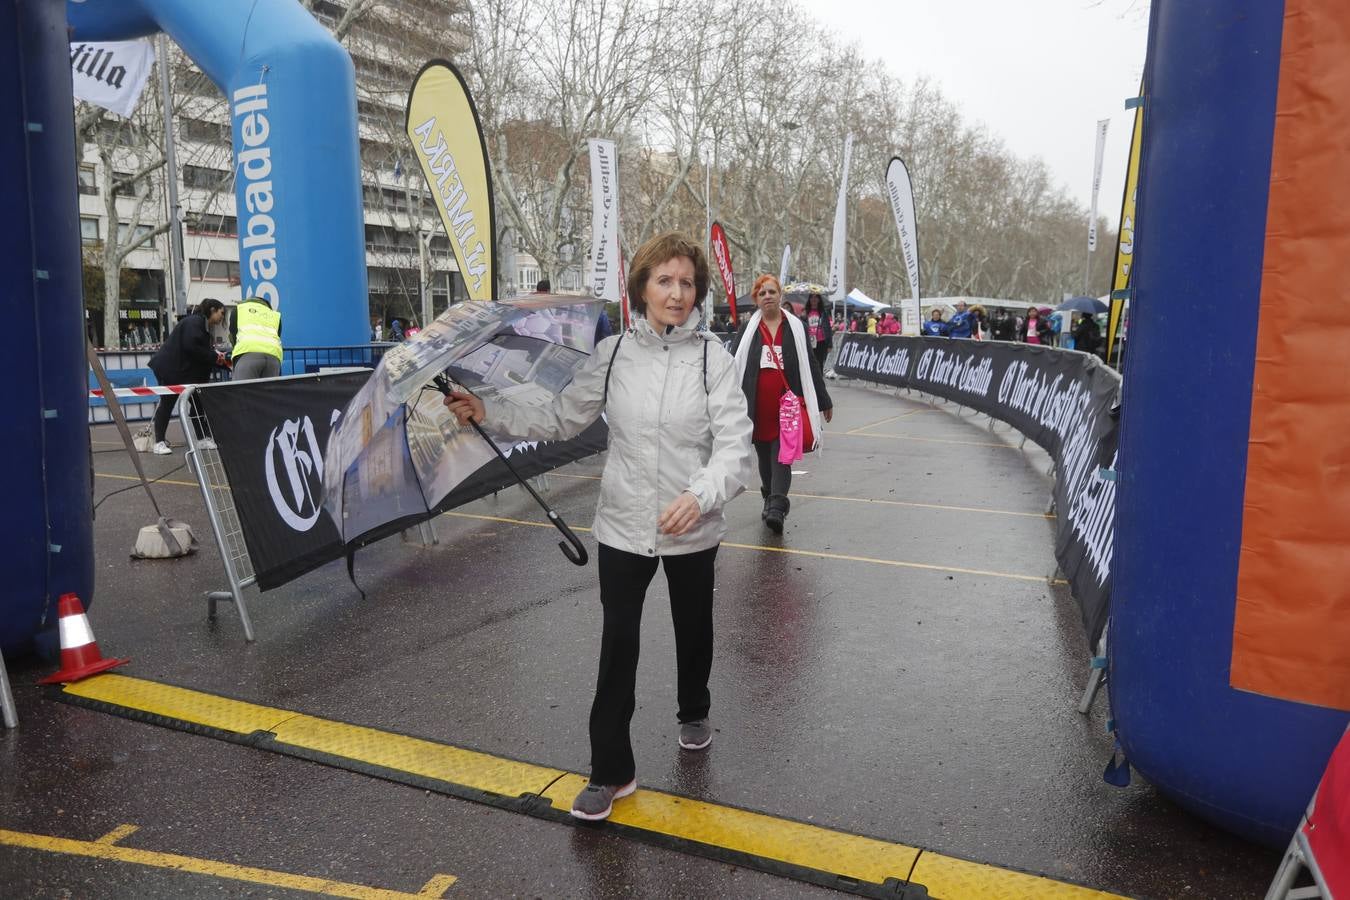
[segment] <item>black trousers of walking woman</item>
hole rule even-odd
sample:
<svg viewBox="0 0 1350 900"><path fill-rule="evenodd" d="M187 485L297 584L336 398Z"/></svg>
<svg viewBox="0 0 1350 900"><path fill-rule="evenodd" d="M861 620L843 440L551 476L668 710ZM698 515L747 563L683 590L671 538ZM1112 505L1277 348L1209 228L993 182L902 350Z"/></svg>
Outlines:
<svg viewBox="0 0 1350 900"><path fill-rule="evenodd" d="M786 515L790 502L788 498L792 476L791 466L778 461L780 446L779 438L769 441L754 441L753 445L757 455L761 480L761 495L768 501L770 506L777 508Z"/></svg>
<svg viewBox="0 0 1350 900"><path fill-rule="evenodd" d="M660 557L641 556L600 544L598 560L603 620L598 679L589 724L592 758L591 781L602 785L623 785L635 778L635 765L629 729L635 706L635 684L640 644L640 625L645 594L660 562L664 567L669 589L676 647L678 678L678 721L688 722L706 718L710 708L709 680L713 653L712 606L716 547L694 553Z"/></svg>

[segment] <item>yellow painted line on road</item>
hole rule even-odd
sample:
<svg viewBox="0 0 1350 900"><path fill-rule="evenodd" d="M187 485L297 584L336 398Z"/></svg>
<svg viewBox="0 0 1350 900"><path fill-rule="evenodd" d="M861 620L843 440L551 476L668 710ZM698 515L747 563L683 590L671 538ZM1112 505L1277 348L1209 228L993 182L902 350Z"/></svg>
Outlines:
<svg viewBox="0 0 1350 900"><path fill-rule="evenodd" d="M554 527L550 522L544 522L523 520L506 517L483 515L450 511L441 514L448 517L485 521L498 522L522 526L550 528ZM578 526L569 526L575 532L589 533L592 529L588 527Z"/></svg>
<svg viewBox="0 0 1350 900"><path fill-rule="evenodd" d="M1020 449L1010 444L958 440L954 439L926 438L908 435L875 434L847 432L839 432L834 435L842 437L869 438L899 440L928 443L949 444L1015 450Z"/></svg>
<svg viewBox="0 0 1350 900"><path fill-rule="evenodd" d="M0 829L0 845L59 854L87 857L286 889L360 900L408 900L412 898L440 898L455 879L451 876L439 875L429 883L422 893L415 894L320 878L234 864L177 854L129 848L105 840L85 841ZM124 825L121 829L136 830L136 826Z"/></svg>
<svg viewBox="0 0 1350 900"><path fill-rule="evenodd" d="M791 496L834 501L876 504L984 514L1024 517L1053 520L1056 515L1037 512L1021 512L990 508L970 507L925 503L914 501L903 501L815 494L794 491Z"/></svg>
<svg viewBox="0 0 1350 900"><path fill-rule="evenodd" d="M791 496L833 501L875 504L971 513L1023 517L1052 520L1056 518L1054 514L1014 511L991 508L962 506L858 497L849 497L834 495L826 495L794 491ZM565 478L592 480L600 480L600 476L567 474L563 473L549 473Z"/></svg>
<svg viewBox="0 0 1350 900"><path fill-rule="evenodd" d="M99 709L182 730L214 721L205 734L235 740L248 735L246 744L461 797L468 796L502 809L575 825L568 815L572 798L587 782L583 775L398 734L119 675L105 674L65 687L65 693ZM1038 876L946 856L909 845L644 788L617 803L606 827L668 847L746 865L768 872L844 889L885 885L890 879L924 885L932 897L1065 898L1106 898L1112 895ZM121 847L110 841L83 842L0 831L0 843L133 862L346 897L437 897L454 879L437 875L418 896ZM260 709L280 724L267 736L242 731L257 721ZM192 719L179 718L185 711L196 712ZM909 873L926 872L926 882Z"/></svg>
<svg viewBox="0 0 1350 900"><path fill-rule="evenodd" d="M1047 577L947 566L833 553L822 551L801 550L793 548L723 542L722 546L726 547L853 562L861 562L887 566L968 575L999 578L1046 584ZM1053 579L1052 584L1068 584L1064 579Z"/></svg>
<svg viewBox="0 0 1350 900"><path fill-rule="evenodd" d="M154 481L153 476L148 475L147 480L154 484L176 485L181 486L196 487L198 486L196 482L183 481L164 479ZM140 481L139 477L127 475L109 473L95 472L95 477L120 480L135 481Z"/></svg>
<svg viewBox="0 0 1350 900"><path fill-rule="evenodd" d="M1001 515L1052 520L1057 517L1053 514L1039 512L1025 512L979 507L972 507L918 502L819 494L794 491L792 496L833 501L876 504L982 514ZM558 477L601 481L601 476L558 473L549 473Z"/></svg>
<svg viewBox="0 0 1350 900"><path fill-rule="evenodd" d="M126 837L136 832L140 826L129 824L123 824L114 829L110 832L97 839L96 843L106 844L111 845L116 844Z"/></svg>
<svg viewBox="0 0 1350 900"><path fill-rule="evenodd" d="M937 410L925 407L889 417L866 425L860 426L843 433L849 435L858 435L871 429L877 427L914 415L923 413L936 412Z"/></svg>
<svg viewBox="0 0 1350 900"><path fill-rule="evenodd" d="M772 552L842 561L861 562L895 567L1009 579L1029 582L1046 583L1047 577L919 563L833 553L763 545L744 544L724 541L721 546L739 549ZM448 512L442 515L475 520L498 522L529 527L552 528L551 523L475 514ZM571 526L575 532L591 532L589 527ZM1055 585L1068 584L1064 579L1055 579L1049 582Z"/></svg>

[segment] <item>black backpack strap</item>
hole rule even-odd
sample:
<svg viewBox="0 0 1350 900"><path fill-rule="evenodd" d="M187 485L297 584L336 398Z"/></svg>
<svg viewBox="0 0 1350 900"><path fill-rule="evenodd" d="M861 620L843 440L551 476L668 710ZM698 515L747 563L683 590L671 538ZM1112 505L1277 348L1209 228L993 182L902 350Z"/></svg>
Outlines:
<svg viewBox="0 0 1350 900"><path fill-rule="evenodd" d="M705 390L705 396L710 395L707 378L708 344L708 340L703 340L703 358L702 362L703 374L703 383Z"/></svg>
<svg viewBox="0 0 1350 900"><path fill-rule="evenodd" d="M605 378L602 402L602 410L607 406L607 402L610 378L612 372L612 368L624 335L622 331L618 337L611 355Z"/></svg>

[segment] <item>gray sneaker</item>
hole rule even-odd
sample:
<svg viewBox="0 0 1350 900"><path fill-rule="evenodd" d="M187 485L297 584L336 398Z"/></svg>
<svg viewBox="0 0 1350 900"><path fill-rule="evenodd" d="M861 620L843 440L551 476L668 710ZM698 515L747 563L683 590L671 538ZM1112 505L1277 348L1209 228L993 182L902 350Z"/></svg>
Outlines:
<svg viewBox="0 0 1350 900"><path fill-rule="evenodd" d="M691 722L682 723L680 728L679 743L680 747L689 750L701 750L706 748L710 745L712 738L712 730L707 718Z"/></svg>
<svg viewBox="0 0 1350 900"><path fill-rule="evenodd" d="M637 785L635 779L624 785L599 785L591 782L575 797L571 811L571 815L582 820L595 821L606 819L611 814L613 801L630 795L635 792Z"/></svg>

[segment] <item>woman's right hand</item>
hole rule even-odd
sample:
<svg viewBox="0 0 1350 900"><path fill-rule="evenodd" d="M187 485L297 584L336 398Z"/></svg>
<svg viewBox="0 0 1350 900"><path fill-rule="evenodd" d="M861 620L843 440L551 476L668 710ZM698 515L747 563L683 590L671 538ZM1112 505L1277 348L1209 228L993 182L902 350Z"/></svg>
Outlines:
<svg viewBox="0 0 1350 900"><path fill-rule="evenodd" d="M473 395L452 390L443 402L449 411L454 415L461 426L467 425L472 420L481 424L485 417L485 408L482 400Z"/></svg>

